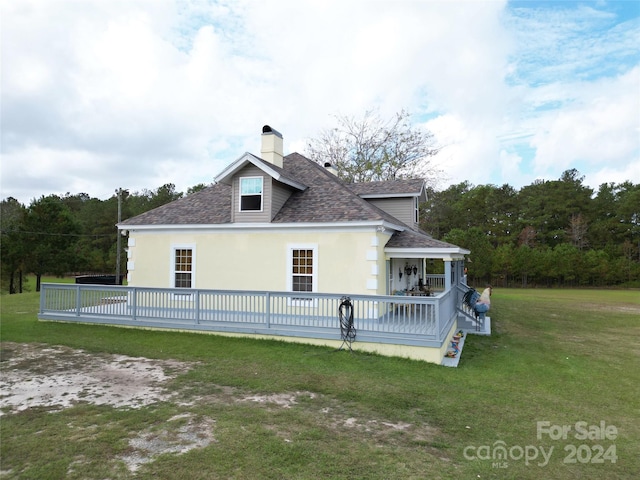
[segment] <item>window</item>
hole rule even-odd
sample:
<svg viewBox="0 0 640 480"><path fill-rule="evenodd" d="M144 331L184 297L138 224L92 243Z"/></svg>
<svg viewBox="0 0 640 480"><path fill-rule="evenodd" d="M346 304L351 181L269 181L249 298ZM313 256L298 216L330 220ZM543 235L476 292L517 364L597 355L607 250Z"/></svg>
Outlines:
<svg viewBox="0 0 640 480"><path fill-rule="evenodd" d="M292 252L292 291L299 292L313 292L313 257L314 257L312 249L294 249Z"/></svg>
<svg viewBox="0 0 640 480"><path fill-rule="evenodd" d="M414 221L417 225L419 222L419 199L417 196L414 201Z"/></svg>
<svg viewBox="0 0 640 480"><path fill-rule="evenodd" d="M173 259L173 287L178 288L193 288L194 284L193 278L194 272L194 252L192 248L175 247L173 251L174 252Z"/></svg>
<svg viewBox="0 0 640 480"><path fill-rule="evenodd" d="M246 177L244 178L240 178L240 211L262 211L262 206L263 182L263 177Z"/></svg>
<svg viewBox="0 0 640 480"><path fill-rule="evenodd" d="M317 292L317 267L318 257L316 244L290 244L288 247L288 260L287 289L292 292L308 293ZM291 304L310 306L314 306L317 300L312 297L307 297L300 295L290 299Z"/></svg>

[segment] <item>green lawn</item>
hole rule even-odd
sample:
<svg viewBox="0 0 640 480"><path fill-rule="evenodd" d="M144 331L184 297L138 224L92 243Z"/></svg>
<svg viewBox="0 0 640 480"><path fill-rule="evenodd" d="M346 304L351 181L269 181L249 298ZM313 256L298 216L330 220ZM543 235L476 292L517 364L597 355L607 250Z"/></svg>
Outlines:
<svg viewBox="0 0 640 480"><path fill-rule="evenodd" d="M29 274L24 276L23 283L23 293L30 293L35 292L37 283L36 275ZM41 276L41 283L75 283L75 277L67 277L45 276ZM8 295L8 286L6 291L4 290L0 291L1 295ZM15 288L18 289L19 287L17 284L18 280L16 278L16 283Z"/></svg>
<svg viewBox="0 0 640 480"><path fill-rule="evenodd" d="M1 478L164 479L260 478L417 479L529 479L636 478L640 468L638 449L640 442L640 290L494 290L491 313L493 336L468 338L457 370L419 362L277 342L240 339L206 335L44 322L36 321L38 294L1 296L1 341L65 345L98 354L110 353L198 362L168 385L176 398L135 410L81 403L61 411L37 408L1 416ZM130 473L119 458L131 449L128 440L135 432L166 427L170 420L185 413L212 420L213 444L181 454L168 453ZM297 403L285 408L278 404L238 401L250 395L297 394ZM499 452L499 446L507 447L507 460L485 458ZM570 426L565 438L550 438L563 425ZM602 422L609 436L600 438ZM538 424L548 429L538 435ZM580 437L584 429L592 438Z"/></svg>
<svg viewBox="0 0 640 480"><path fill-rule="evenodd" d="M41 277L41 283L75 283L75 277L71 276L66 276L60 277L47 275ZM24 276L23 285L23 292L28 293L35 292L37 283L37 279L35 275L29 274ZM0 295L8 295L8 290L1 290ZM126 286L126 277L124 283ZM18 286L16 283L16 289Z"/></svg>

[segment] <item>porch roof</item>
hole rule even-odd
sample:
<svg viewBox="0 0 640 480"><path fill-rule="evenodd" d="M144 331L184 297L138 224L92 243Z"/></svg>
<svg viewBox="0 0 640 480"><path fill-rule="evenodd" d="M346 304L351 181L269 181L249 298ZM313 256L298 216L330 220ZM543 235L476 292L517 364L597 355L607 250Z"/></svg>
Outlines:
<svg viewBox="0 0 640 480"><path fill-rule="evenodd" d="M391 258L443 258L462 259L471 252L470 251L455 245L435 239L429 235L423 232L410 229L406 229L395 233L387 243L385 247L385 253Z"/></svg>

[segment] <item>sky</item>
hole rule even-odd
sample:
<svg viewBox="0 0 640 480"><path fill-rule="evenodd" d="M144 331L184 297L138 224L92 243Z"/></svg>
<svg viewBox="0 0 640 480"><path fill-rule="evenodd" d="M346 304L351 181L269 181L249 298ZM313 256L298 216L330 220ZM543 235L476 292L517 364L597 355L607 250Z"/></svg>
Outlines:
<svg viewBox="0 0 640 480"><path fill-rule="evenodd" d="M118 188L140 193L172 182L180 193L195 185L211 183L216 175L247 151L259 155L262 126L268 124L284 135L284 153L306 153L308 140L337 125L336 116L360 118L370 109L389 119L402 110L409 112L414 128L430 130L440 151L431 160L442 172L437 188L466 181L474 185L506 183L518 189L539 179L557 180L565 170L576 168L593 189L606 182L640 181L640 1L395 0L0 0L1 63L0 118L1 145L0 198L14 197L25 205L42 196L86 193L99 199L111 198Z"/></svg>

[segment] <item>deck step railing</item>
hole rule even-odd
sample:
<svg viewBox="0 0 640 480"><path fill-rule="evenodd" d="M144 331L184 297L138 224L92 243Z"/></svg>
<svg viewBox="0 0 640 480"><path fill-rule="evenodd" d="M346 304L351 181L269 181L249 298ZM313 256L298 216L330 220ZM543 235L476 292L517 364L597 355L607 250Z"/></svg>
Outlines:
<svg viewBox="0 0 640 480"><path fill-rule="evenodd" d="M53 284L43 283L41 291L39 319L72 321L152 327L302 336L314 338L339 338L340 326L339 307L344 295L311 293L154 288L119 286ZM395 296L349 295L354 315L354 323L358 340L416 345L443 341L456 316L456 292L452 290L434 296Z"/></svg>

